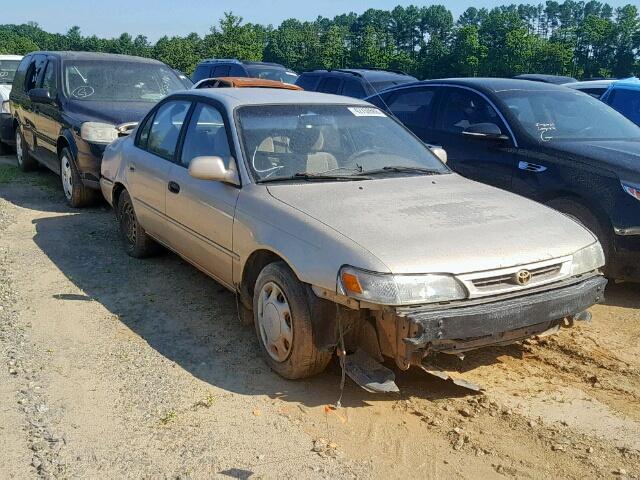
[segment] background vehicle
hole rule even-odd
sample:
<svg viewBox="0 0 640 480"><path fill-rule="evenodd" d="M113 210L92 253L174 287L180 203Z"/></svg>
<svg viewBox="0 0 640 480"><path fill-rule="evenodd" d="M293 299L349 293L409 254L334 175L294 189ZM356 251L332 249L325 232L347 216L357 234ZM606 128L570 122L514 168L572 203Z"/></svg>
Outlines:
<svg viewBox="0 0 640 480"><path fill-rule="evenodd" d="M286 83L294 84L298 78L297 74L281 65L276 63L249 61L234 59L207 59L200 62L197 66L192 76L193 83L196 83L203 79L223 77L247 77L278 81Z"/></svg>
<svg viewBox="0 0 640 480"><path fill-rule="evenodd" d="M193 89L212 88L270 88L294 90L303 90L296 85L273 80L269 80L245 77L219 77L200 80L192 87Z"/></svg>
<svg viewBox="0 0 640 480"><path fill-rule="evenodd" d="M0 55L0 154L4 153L7 145L13 145L15 140L13 133L12 122L9 100L9 96L16 71L22 58L21 56L13 55Z"/></svg>
<svg viewBox="0 0 640 480"><path fill-rule="evenodd" d="M35 52L25 56L18 69L10 97L17 157L20 168L27 171L40 163L61 175L63 189L70 206L79 207L91 203L99 187L100 163L105 146L120 135L126 135L153 105L167 94L184 88L176 74L163 63L153 60L120 55L80 52Z"/></svg>
<svg viewBox="0 0 640 480"><path fill-rule="evenodd" d="M179 78L180 80L183 84L185 89L189 89L190 88L194 85L193 81L182 72L176 69L173 69L173 70Z"/></svg>
<svg viewBox="0 0 640 480"><path fill-rule="evenodd" d="M587 81L583 81L565 84L565 86L588 94L595 98L599 98L606 92L609 87L615 80L591 80Z"/></svg>
<svg viewBox="0 0 640 480"><path fill-rule="evenodd" d="M640 79L634 77L629 79L621 80L612 83L606 92L602 95L601 100L622 114L637 125L640 125Z"/></svg>
<svg viewBox="0 0 640 480"><path fill-rule="evenodd" d="M555 75L541 74L522 74L512 77L516 79L534 81L559 85L562 85L577 82L577 79L572 77Z"/></svg>
<svg viewBox="0 0 640 480"><path fill-rule="evenodd" d="M432 371L422 360L435 352L456 353L490 345L512 342L565 325L565 318L585 319L584 310L600 300L606 282L597 270L605 261L597 239L578 223L537 203L463 178L451 171L401 124L370 104L345 97L276 89L197 89L168 96L146 116L135 134L113 142L104 153L101 184L104 197L115 207L126 251L135 258L153 253L155 241L165 245L239 295L246 312L251 312L261 348L268 365L285 378L302 378L324 370L338 344L351 354L344 359L347 373L359 384L372 391L397 391L392 372L382 366L370 367L385 356L393 358L402 370L414 365ZM385 380L371 381L382 370Z"/></svg>
<svg viewBox="0 0 640 480"><path fill-rule="evenodd" d="M373 103L390 111L425 142L441 145L448 152L449 166L464 176L535 199L577 218L598 236L608 258L607 274L615 278L640 280L640 128L600 101L562 86L522 80L477 78L426 81L392 89L368 99Z"/></svg>
<svg viewBox="0 0 640 480"><path fill-rule="evenodd" d="M295 84L307 91L315 91L324 93L337 94L361 99L393 86L416 81L416 78L399 71L391 71L375 69L337 69L333 70L315 70L302 73Z"/></svg>

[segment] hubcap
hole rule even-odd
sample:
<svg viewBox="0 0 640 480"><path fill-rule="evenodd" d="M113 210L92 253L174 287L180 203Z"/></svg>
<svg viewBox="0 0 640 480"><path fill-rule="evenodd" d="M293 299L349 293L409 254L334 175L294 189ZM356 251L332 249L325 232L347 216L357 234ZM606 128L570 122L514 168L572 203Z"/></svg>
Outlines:
<svg viewBox="0 0 640 480"><path fill-rule="evenodd" d="M123 210L121 213L121 221L122 231L125 236L127 241L132 245L136 244L137 232L135 222L135 214L131 203L125 203Z"/></svg>
<svg viewBox="0 0 640 480"><path fill-rule="evenodd" d="M73 192L72 173L70 161L66 155L63 155L61 159L61 176L63 188L65 195L67 199L71 199Z"/></svg>
<svg viewBox="0 0 640 480"><path fill-rule="evenodd" d="M258 309L257 316L259 329L262 341L271 358L278 362L283 362L287 360L292 350L293 336L293 328L290 308L287 299L280 287L273 282L268 282L262 288L259 295Z"/></svg>
<svg viewBox="0 0 640 480"><path fill-rule="evenodd" d="M16 155L19 166L23 164L23 159L22 140L19 131L16 131Z"/></svg>

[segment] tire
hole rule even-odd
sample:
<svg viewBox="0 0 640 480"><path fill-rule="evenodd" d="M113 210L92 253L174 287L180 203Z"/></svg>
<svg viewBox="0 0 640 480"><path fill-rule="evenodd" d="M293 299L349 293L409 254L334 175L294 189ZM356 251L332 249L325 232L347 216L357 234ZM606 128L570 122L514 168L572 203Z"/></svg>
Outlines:
<svg viewBox="0 0 640 480"><path fill-rule="evenodd" d="M38 165L37 161L33 158L29 152L28 147L21 130L19 126L18 126L15 133L16 141L16 156L18 164L19 169L25 172L30 171L36 169Z"/></svg>
<svg viewBox="0 0 640 480"><path fill-rule="evenodd" d="M332 358L332 353L320 351L315 345L311 317L313 313L309 301L306 288L296 277L284 262L274 262L264 267L256 281L253 300L254 323L261 351L270 368L286 379L303 379L323 372ZM280 332L277 341L275 332Z"/></svg>
<svg viewBox="0 0 640 480"><path fill-rule="evenodd" d="M136 258L143 258L151 256L159 252L160 247L151 237L147 235L143 227L139 224L130 196L126 190L119 195L117 210L117 218L121 235L126 253L130 256Z"/></svg>
<svg viewBox="0 0 640 480"><path fill-rule="evenodd" d="M79 173L75 164L74 158L69 149L65 147L59 154L60 168L60 175L64 194L69 205L74 208L80 208L88 206L94 203L96 199L96 191L85 186L82 181Z"/></svg>

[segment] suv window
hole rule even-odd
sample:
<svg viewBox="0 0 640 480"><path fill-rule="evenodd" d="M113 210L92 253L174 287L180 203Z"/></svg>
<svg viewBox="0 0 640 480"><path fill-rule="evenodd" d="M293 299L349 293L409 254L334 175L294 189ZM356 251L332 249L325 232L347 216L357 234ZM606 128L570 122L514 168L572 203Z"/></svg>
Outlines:
<svg viewBox="0 0 640 480"><path fill-rule="evenodd" d="M164 104L158 109L151 125L147 141L147 149L148 151L168 160L173 160L176 147L184 121L190 106L192 102L186 101L171 101Z"/></svg>
<svg viewBox="0 0 640 480"><path fill-rule="evenodd" d="M54 59L49 59L44 74L42 84L42 88L45 88L49 91L51 98L56 98L58 90L56 79L56 63Z"/></svg>
<svg viewBox="0 0 640 480"><path fill-rule="evenodd" d="M32 57L30 56L25 56L22 60L18 67L14 80L13 85L13 92L17 92L25 90L24 86L26 73L30 66Z"/></svg>
<svg viewBox="0 0 640 480"><path fill-rule="evenodd" d="M393 93L386 98L387 105L390 111L404 124L413 131L425 128L430 116L432 106L435 95L435 90L430 88L412 88L403 90Z"/></svg>
<svg viewBox="0 0 640 480"><path fill-rule="evenodd" d="M246 73L242 67L238 65L231 65L230 68L228 75L229 76L241 77L245 77Z"/></svg>
<svg viewBox="0 0 640 480"><path fill-rule="evenodd" d="M622 88L614 88L609 95L608 102L613 108L635 123L640 125L640 91Z"/></svg>
<svg viewBox="0 0 640 480"><path fill-rule="evenodd" d="M461 133L471 125L482 123L492 123L497 125L504 133L506 129L498 114L489 103L476 93L460 88L447 88L440 112L438 124L438 129L448 132L455 133Z"/></svg>
<svg viewBox="0 0 640 480"><path fill-rule="evenodd" d="M310 74L306 74L302 73L296 82L296 84L305 90L312 91L316 90L321 77L318 75Z"/></svg>
<svg viewBox="0 0 640 480"><path fill-rule="evenodd" d="M210 73L211 69L210 65L206 64L201 64L196 67L196 70L192 76L192 80L195 82L210 77Z"/></svg>
<svg viewBox="0 0 640 480"><path fill-rule="evenodd" d="M229 76L230 66L228 65L219 65L214 68L212 73L212 77L225 77Z"/></svg>
<svg viewBox="0 0 640 480"><path fill-rule="evenodd" d="M363 98L367 96L365 90L359 81L352 79L345 79L342 90L342 95L358 98Z"/></svg>
<svg viewBox="0 0 640 480"><path fill-rule="evenodd" d="M339 90L342 83L341 79L334 77L323 78L317 90L320 92L334 94L338 94Z"/></svg>
<svg viewBox="0 0 640 480"><path fill-rule="evenodd" d="M27 71L26 76L24 87L24 91L28 93L31 90L37 87L37 83L43 68L45 67L46 58L43 54L34 56L30 65Z"/></svg>
<svg viewBox="0 0 640 480"><path fill-rule="evenodd" d="M184 140L181 158L181 164L187 168L191 161L198 156L216 156L220 157L224 160L226 167L229 164L230 152L227 134L221 113L214 107L200 102L196 107L190 121Z"/></svg>

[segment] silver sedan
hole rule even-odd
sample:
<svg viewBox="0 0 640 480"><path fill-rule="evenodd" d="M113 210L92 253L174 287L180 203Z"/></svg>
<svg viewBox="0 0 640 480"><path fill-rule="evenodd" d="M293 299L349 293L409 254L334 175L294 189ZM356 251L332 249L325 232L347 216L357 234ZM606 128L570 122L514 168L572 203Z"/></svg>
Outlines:
<svg viewBox="0 0 640 480"><path fill-rule="evenodd" d="M427 369L432 356L442 353L456 354L481 347L515 342L536 334L548 333L587 317L586 309L601 300L606 281L599 272L605 260L596 237L572 219L527 199L464 178L447 169L442 151L424 145L396 120L364 101L316 93L267 89L201 89L170 95L153 108L134 133L111 144L104 154L101 183L103 194L115 210L127 253L137 258L151 255L161 243L237 294L244 316L252 318L266 362L279 374L292 380L322 372L335 352L342 356L349 374L367 389L389 391L378 375L383 357L391 357L402 370L414 365Z"/></svg>

